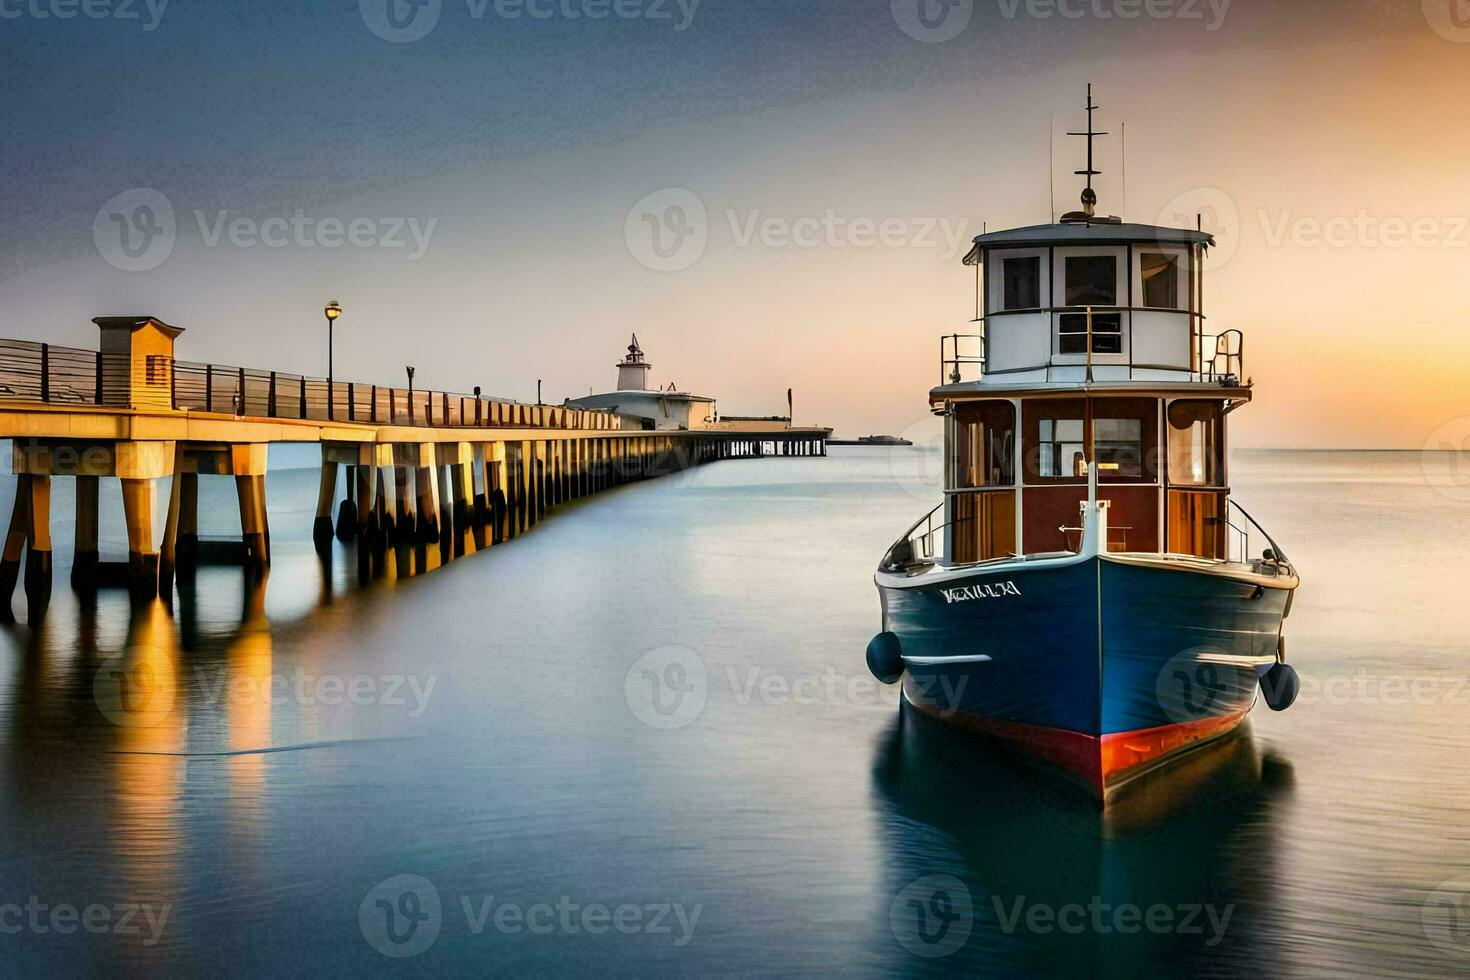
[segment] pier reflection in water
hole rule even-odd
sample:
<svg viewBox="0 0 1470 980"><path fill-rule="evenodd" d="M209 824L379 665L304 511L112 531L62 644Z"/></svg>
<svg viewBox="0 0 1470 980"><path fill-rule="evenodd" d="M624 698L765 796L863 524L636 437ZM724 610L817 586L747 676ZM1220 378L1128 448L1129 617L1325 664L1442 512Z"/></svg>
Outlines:
<svg viewBox="0 0 1470 980"><path fill-rule="evenodd" d="M43 626L0 629L0 908L15 903L169 907L159 935L0 933L0 957L24 973L176 970L224 975L362 974L404 967L423 974L776 972L1034 975L1464 973L1470 942L1425 936L1435 889L1468 873L1464 645L1470 607L1436 598L1423 584L1465 582L1470 521L1426 483L1417 457L1243 456L1232 469L1243 500L1293 536L1289 546L1309 577L1288 625L1291 654L1306 676L1302 705L1281 716L1257 710L1250 731L1188 759L1100 817L1085 797L932 722L900 715L892 689L867 690L862 648L876 626L871 570L932 469L921 450L855 450L816 460L729 463L612 492L561 510L533 533L424 578L386 574L360 586L351 544L322 564L309 537L318 474L275 464L271 471L275 561L268 579L252 586L235 568L205 568L174 605L131 609L125 592L103 592L91 606L59 587ZM525 910L540 902L678 904L701 910L688 943L671 934L480 929L463 912L490 898ZM441 898L441 928L432 947L411 961L387 960L363 935L358 907L377 884L403 873L428 878ZM699 711L681 728L656 727L634 710L642 656L674 647L705 668ZM1198 904L1200 931L1115 929L1122 905L1169 911L1174 926ZM941 958L914 933L921 910L939 946L941 922L969 902L965 941ZM1061 927L1070 906L1111 905L1115 916L1074 936ZM1395 680L1427 685L1427 700L1396 695ZM126 544L105 524L103 550ZM1426 535L1422 514L1443 516Z"/></svg>

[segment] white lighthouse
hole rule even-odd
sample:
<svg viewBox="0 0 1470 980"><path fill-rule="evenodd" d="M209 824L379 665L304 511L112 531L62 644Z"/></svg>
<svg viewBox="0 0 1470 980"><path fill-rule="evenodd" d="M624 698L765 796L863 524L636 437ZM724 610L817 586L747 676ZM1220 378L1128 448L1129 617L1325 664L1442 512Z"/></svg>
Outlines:
<svg viewBox="0 0 1470 980"><path fill-rule="evenodd" d="M645 360L644 353L640 347L635 333L627 350L628 354L617 364L618 372L617 391L648 391L647 377L652 365Z"/></svg>
<svg viewBox="0 0 1470 980"><path fill-rule="evenodd" d="M651 387L648 374L653 365L646 360L637 337L633 335L626 354L617 364L618 372L617 387L615 391L566 400L567 406L581 409L611 411L625 419L624 427L651 430L689 430L715 428L719 417L715 399L680 391L672 383L666 387Z"/></svg>

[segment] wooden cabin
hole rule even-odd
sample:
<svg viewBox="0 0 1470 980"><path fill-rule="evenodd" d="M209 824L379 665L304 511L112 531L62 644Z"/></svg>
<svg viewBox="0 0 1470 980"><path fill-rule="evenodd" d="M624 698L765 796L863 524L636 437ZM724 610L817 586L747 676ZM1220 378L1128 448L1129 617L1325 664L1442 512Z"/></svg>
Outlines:
<svg viewBox="0 0 1470 980"><path fill-rule="evenodd" d="M1243 376L1240 332L1210 333L1204 313L1202 263L1213 238L1203 232L1134 224L1089 215L1058 223L981 235L965 262L975 267L982 334L947 337L941 365L945 382L931 392L931 405L946 422L946 556L955 564L1076 550L1080 507L1088 497L1088 458L1095 460L1100 497L1110 501L1109 551L1228 557L1228 414L1252 397Z"/></svg>

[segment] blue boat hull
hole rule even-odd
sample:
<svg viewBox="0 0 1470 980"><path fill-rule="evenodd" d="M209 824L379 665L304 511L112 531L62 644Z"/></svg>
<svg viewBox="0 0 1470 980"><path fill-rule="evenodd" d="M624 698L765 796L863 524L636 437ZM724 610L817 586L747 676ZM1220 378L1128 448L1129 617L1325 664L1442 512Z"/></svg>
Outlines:
<svg viewBox="0 0 1470 980"><path fill-rule="evenodd" d="M1280 632L1296 579L1285 588L1263 576L1227 575L1173 564L1094 556L1079 559L979 567L957 576L950 574L880 585L886 630L897 637L905 663L904 692L909 703L938 717L1003 738L1070 773L1102 798L1133 777L1234 728L1255 704L1261 675L1277 662Z"/></svg>

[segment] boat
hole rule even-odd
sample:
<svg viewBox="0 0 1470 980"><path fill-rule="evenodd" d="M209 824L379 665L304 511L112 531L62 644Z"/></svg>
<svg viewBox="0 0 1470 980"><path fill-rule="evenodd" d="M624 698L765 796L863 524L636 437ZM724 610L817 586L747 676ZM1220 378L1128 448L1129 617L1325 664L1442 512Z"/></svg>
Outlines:
<svg viewBox="0 0 1470 980"><path fill-rule="evenodd" d="M1244 373L1244 336L1238 329L1212 331L1204 311L1204 262L1216 239L1204 230L1129 223L1097 212L1094 101L1088 88L1087 152L1082 208L1043 225L988 231L977 238L964 263L976 269L976 332L943 338L939 385L929 392L930 409L944 421L944 501L910 528L885 554L874 577L882 604L882 630L867 647L868 666L882 682L902 684L902 704L997 740L1024 757L1070 777L1105 806L1133 782L1237 728L1262 696L1273 710L1286 710L1300 689L1282 634L1300 578L1285 552L1231 495L1227 431L1231 414L1252 402L1254 384Z"/></svg>
<svg viewBox="0 0 1470 980"><path fill-rule="evenodd" d="M855 440L831 439L826 440L829 446L873 447L909 447L913 445L912 441L891 435L871 435L860 437Z"/></svg>

